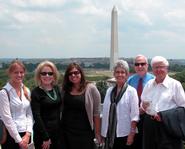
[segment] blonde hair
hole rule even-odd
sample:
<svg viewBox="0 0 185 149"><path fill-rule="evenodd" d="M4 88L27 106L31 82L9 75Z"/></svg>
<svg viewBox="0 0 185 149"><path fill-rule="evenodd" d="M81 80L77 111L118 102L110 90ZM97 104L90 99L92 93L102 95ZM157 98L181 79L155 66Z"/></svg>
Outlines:
<svg viewBox="0 0 185 149"><path fill-rule="evenodd" d="M44 61L39 64L38 65L35 71L35 81L38 86L41 86L41 82L40 75L42 69L46 66L50 67L52 70L54 74L53 73L54 81L52 85L56 85L58 82L59 77L59 73L57 68L53 62L47 60L45 61Z"/></svg>
<svg viewBox="0 0 185 149"><path fill-rule="evenodd" d="M18 66L23 67L21 68L25 71L23 72L26 72L26 68L24 64L22 63L23 62L17 59L16 59L12 61L9 66L7 70L8 75L10 75L16 68ZM28 94L28 90L29 90L23 83L23 91L26 98L26 99L30 101L31 99Z"/></svg>
<svg viewBox="0 0 185 149"><path fill-rule="evenodd" d="M10 64L7 70L7 74L9 75L14 71L17 66L19 66L23 68L23 69L25 73L26 71L25 65L22 63L23 62L17 59L15 60L13 60Z"/></svg>

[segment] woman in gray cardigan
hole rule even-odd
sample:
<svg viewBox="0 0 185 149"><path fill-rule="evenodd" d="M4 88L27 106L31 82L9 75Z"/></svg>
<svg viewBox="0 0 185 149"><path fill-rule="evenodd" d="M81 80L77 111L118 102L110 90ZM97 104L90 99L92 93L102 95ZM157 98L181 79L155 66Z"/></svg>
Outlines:
<svg viewBox="0 0 185 149"><path fill-rule="evenodd" d="M100 103L101 99L100 94L95 85L85 80L85 76L83 71L81 67L76 63L71 63L67 68L64 77L62 88L64 92L63 101L64 99L64 104L62 121L63 135L65 147L67 149L74 149L78 148L83 149L93 149L94 142L93 140L96 136L96 138L99 142L101 141L100 132Z"/></svg>

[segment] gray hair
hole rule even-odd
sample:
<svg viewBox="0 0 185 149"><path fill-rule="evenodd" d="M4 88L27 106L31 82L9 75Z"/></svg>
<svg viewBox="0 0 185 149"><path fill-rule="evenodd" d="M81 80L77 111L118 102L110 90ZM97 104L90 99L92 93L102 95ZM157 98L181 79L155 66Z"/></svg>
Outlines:
<svg viewBox="0 0 185 149"><path fill-rule="evenodd" d="M115 64L113 69L115 73L115 71L119 66L119 68L123 68L126 72L128 75L129 71L129 66L127 62L123 60L118 60Z"/></svg>
<svg viewBox="0 0 185 149"><path fill-rule="evenodd" d="M166 58L165 58L161 56L156 56L152 58L151 62L151 66L153 66L153 64L157 63L161 63L160 62L164 64L165 66L169 66L169 63Z"/></svg>
<svg viewBox="0 0 185 149"><path fill-rule="evenodd" d="M148 64L148 60L147 57L141 54L140 54L136 56L134 60L134 63L136 63L136 59L140 57L144 58L147 64Z"/></svg>

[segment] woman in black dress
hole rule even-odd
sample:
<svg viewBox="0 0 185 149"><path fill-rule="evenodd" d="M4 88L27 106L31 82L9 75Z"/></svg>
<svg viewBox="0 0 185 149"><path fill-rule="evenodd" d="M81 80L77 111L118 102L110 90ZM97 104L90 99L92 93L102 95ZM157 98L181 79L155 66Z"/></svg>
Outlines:
<svg viewBox="0 0 185 149"><path fill-rule="evenodd" d="M34 133L34 138L33 136L35 147L35 149L61 149L60 140L60 115L61 99L61 95L59 87L56 85L58 80L58 71L56 67L52 62L48 61L43 61L45 62L40 63L36 69L35 74L35 79L38 86L34 88L31 94L31 106L33 114L33 117L35 121L33 129Z"/></svg>
<svg viewBox="0 0 185 149"><path fill-rule="evenodd" d="M100 133L100 95L97 89L93 84L86 81L85 78L84 73L80 66L79 65L75 63L71 63L67 68L65 73L63 83L64 99L64 106L62 118L62 124L64 141L66 149L74 149L78 148L83 149L93 149L94 143L93 139L96 137L100 144L101 140Z"/></svg>

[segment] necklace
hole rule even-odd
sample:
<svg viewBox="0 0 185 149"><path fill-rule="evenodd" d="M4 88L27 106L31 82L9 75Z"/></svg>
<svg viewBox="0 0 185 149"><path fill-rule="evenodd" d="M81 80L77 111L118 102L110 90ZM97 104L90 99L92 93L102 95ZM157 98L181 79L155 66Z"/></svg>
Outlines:
<svg viewBox="0 0 185 149"><path fill-rule="evenodd" d="M44 91L50 99L55 100L53 101L57 100L57 95L55 89L53 87L52 91L52 95L51 95L50 91L48 91L44 90ZM52 96L53 94L53 98Z"/></svg>

